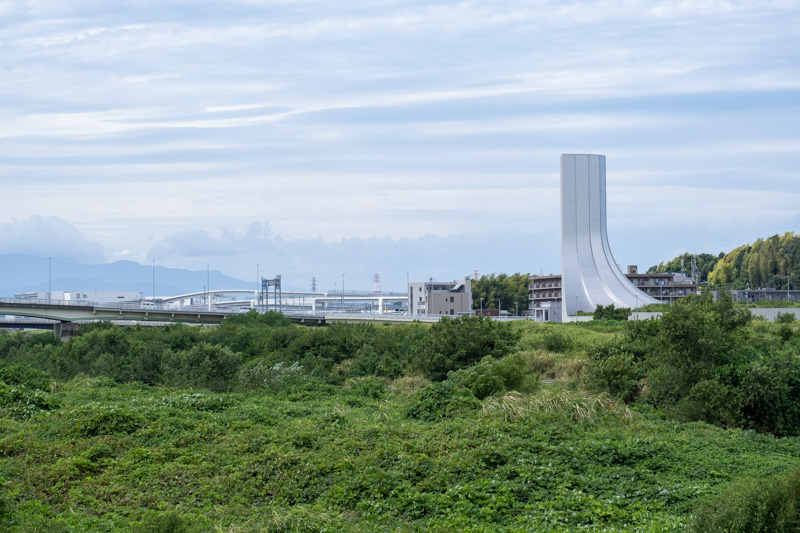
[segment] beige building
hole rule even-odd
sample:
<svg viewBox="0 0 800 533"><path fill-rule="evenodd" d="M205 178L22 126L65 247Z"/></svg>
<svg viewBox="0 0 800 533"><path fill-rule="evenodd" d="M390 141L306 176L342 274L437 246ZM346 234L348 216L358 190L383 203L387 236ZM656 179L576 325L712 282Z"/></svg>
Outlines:
<svg viewBox="0 0 800 533"><path fill-rule="evenodd" d="M460 314L468 313L472 311L471 281L467 280L457 280L450 282L439 282L433 281L408 283L408 309L409 315L441 315L456 316Z"/></svg>

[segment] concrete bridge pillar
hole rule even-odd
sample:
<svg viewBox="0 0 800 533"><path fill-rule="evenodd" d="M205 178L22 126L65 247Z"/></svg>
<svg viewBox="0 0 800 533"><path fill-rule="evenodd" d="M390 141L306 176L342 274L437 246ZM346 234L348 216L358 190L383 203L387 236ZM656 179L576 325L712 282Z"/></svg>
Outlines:
<svg viewBox="0 0 800 533"><path fill-rule="evenodd" d="M55 336L63 341L66 341L76 336L78 331L79 324L72 322L61 322L54 324L54 332Z"/></svg>

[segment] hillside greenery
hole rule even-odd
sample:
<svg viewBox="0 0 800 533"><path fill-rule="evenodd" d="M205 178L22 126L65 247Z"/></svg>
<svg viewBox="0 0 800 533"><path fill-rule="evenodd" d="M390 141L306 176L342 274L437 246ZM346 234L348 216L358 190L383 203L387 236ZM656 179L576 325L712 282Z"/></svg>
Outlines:
<svg viewBox="0 0 800 533"><path fill-rule="evenodd" d="M706 253L695 254L685 253L674 258L667 262L662 262L647 269L647 273L683 273L690 277L691 269L692 259L695 259L698 271L699 282L708 282L709 275L714 269L719 260L725 257L725 253L721 252L717 255Z"/></svg>
<svg viewBox="0 0 800 533"><path fill-rule="evenodd" d="M753 243L741 246L729 252L716 255L705 253L695 255L687 253L678 256L672 260L649 268L647 272L682 272L690 275L691 259L697 257L700 282L707 282L709 287L716 287L737 290L765 288L773 288L779 290L787 290L787 280L791 289L800 289L800 237L791 231L781 236L777 234L764 239L759 239Z"/></svg>
<svg viewBox="0 0 800 533"><path fill-rule="evenodd" d="M502 323L472 316L429 325L335 324L323 329L294 326L278 313L241 315L216 328L182 326L121 328L103 322L83 326L75 339L62 343L46 333L0 333L0 531L90 532L467 531L794 531L800 462L800 384L797 323L785 317L778 323L755 322L728 298L715 302L706 296L681 299L658 321L637 322L609 319L570 324Z"/></svg>

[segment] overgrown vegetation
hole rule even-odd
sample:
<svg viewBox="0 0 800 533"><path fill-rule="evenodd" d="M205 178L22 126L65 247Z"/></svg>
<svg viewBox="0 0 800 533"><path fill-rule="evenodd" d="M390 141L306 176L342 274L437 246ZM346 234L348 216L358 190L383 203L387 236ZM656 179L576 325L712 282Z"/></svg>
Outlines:
<svg viewBox="0 0 800 533"><path fill-rule="evenodd" d="M656 321L599 320L583 324L500 323L480 317L446 319L434 325L333 325L327 328L299 328L277 313L239 315L219 327L120 328L109 324L87 324L76 338L62 344L49 334L0 333L0 530L13 532L52 531L184 532L351 531L779 531L795 517L796 473L800 466L800 416L797 323L784 319L774 324L749 321L748 312L724 298L717 303L707 296L685 298ZM740 523L757 524L749 529L730 529Z"/></svg>
<svg viewBox="0 0 800 533"><path fill-rule="evenodd" d="M786 291L788 282L792 289L800 288L800 237L791 231L781 235L774 235L765 239L759 239L754 243L741 246L729 252L716 255L705 253L695 255L686 253L667 262L649 268L647 272L683 272L689 274L692 257L696 257L699 274L699 282L708 282L708 287L726 287L732 290L743 290L749 288L772 288Z"/></svg>
<svg viewBox="0 0 800 533"><path fill-rule="evenodd" d="M494 274L484 275L477 280L473 280L471 288L473 303L473 309L479 309L482 300L482 309L499 309L506 310L511 314L520 313L528 307L530 275L526 273L517 273L510 275L502 273Z"/></svg>

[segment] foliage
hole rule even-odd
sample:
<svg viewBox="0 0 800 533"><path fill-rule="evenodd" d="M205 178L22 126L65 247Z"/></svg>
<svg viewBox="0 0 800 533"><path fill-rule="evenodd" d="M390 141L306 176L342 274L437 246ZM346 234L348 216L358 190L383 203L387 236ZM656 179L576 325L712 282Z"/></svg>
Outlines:
<svg viewBox="0 0 800 533"><path fill-rule="evenodd" d="M514 347L520 335L509 324L494 321L482 316L473 317L464 316L453 319L445 317L430 327L430 332L417 347L414 359L415 365L430 379L436 381L444 380L449 372L466 367L479 361L487 355L498 357L509 353Z"/></svg>
<svg viewBox="0 0 800 533"><path fill-rule="evenodd" d="M536 396L509 393L504 396L488 398L484 403L482 413L488 417L501 417L507 421L518 421L530 418L542 413L557 415L563 417L572 422L590 423L611 414L615 419L630 420L633 416L630 410L620 401L603 395L595 396L586 396L579 393L562 391L546 393Z"/></svg>
<svg viewBox="0 0 800 533"><path fill-rule="evenodd" d="M529 295L530 275L518 273L509 276L503 273L497 274L483 275L478 280L474 280L471 287L473 302L473 309L479 309L483 298L482 309L498 309L498 304L502 310L508 310L512 315L518 308L520 313L528 307Z"/></svg>
<svg viewBox="0 0 800 533"><path fill-rule="evenodd" d="M628 402L639 401L654 405L672 416L685 420L699 420L725 427L740 427L780 435L800 435L800 361L797 357L795 333L789 324L759 324L748 327L751 317L746 308L736 305L725 292L714 302L711 293L679 299L660 320L631 322L619 338L590 348L587 353L590 361L587 374L587 385L594 390L607 392Z"/></svg>
<svg viewBox="0 0 800 533"><path fill-rule="evenodd" d="M607 392L613 396L629 403L633 402L640 396L645 372L636 356L625 342L614 340L588 350L588 357L592 364L588 366L587 384L591 390Z"/></svg>
<svg viewBox="0 0 800 533"><path fill-rule="evenodd" d="M663 302L659 303L653 303L647 304L638 308L637 311L656 312L664 312L669 310L671 306L671 302Z"/></svg>
<svg viewBox="0 0 800 533"><path fill-rule="evenodd" d="M698 283L703 282L707 282L709 274L713 271L718 261L726 255L722 252L716 255L706 253L696 254L685 253L665 263L663 262L649 268L646 273L684 273L691 276L691 269L692 259L695 258L699 276Z"/></svg>
<svg viewBox="0 0 800 533"><path fill-rule="evenodd" d="M233 377L238 373L241 362L241 357L225 347L202 342L188 350L184 350L177 352L168 352L165 356L163 362L163 373L167 384L186 387L199 387L218 392L230 390Z"/></svg>
<svg viewBox="0 0 800 533"><path fill-rule="evenodd" d="M796 308L800 307L800 301L775 300L762 300L754 302L749 302L747 307L754 308Z"/></svg>
<svg viewBox="0 0 800 533"><path fill-rule="evenodd" d="M565 353L574 347L574 343L571 337L564 331L556 329L547 330L542 337L542 343L541 347L552 352Z"/></svg>
<svg viewBox="0 0 800 533"><path fill-rule="evenodd" d="M796 470L788 475L759 479L741 479L734 482L722 492L706 498L698 504L693 524L693 530L699 533L731 533L768 532L772 533L793 532L800 530L800 471Z"/></svg>
<svg viewBox="0 0 800 533"><path fill-rule="evenodd" d="M0 381L10 385L21 385L31 389L43 391L50 391L53 382L53 378L45 372L25 364L8 364L10 365L0 366Z"/></svg>
<svg viewBox="0 0 800 533"><path fill-rule="evenodd" d="M790 277L790 286L800 288L800 240L800 236L788 231L783 236L775 235L766 239L759 239L751 245L745 245L735 249L720 259L708 277L709 286L725 286L734 289L759 288L774 288L779 290L787 288L787 277Z"/></svg>
<svg viewBox="0 0 800 533"><path fill-rule="evenodd" d="M144 523L140 525L135 529L135 533L189 533L190 530L186 521L181 515L174 511L169 512L158 513Z"/></svg>
<svg viewBox="0 0 800 533"><path fill-rule="evenodd" d="M287 365L282 362L271 364L262 359L257 359L249 362L241 369L238 375L240 386L243 390L250 390L260 388L265 388L272 391L281 391L290 388L301 381L306 378L302 367L297 362Z"/></svg>
<svg viewBox="0 0 800 533"><path fill-rule="evenodd" d="M614 303L604 306L598 304L592 316L594 320L627 320L627 318L631 313L631 309L627 308L615 308Z"/></svg>
<svg viewBox="0 0 800 533"><path fill-rule="evenodd" d="M416 393L411 404L407 407L406 414L410 418L428 421L433 421L451 417L461 412L478 409L481 404L468 388L459 386L455 383L446 381L428 386Z"/></svg>
<svg viewBox="0 0 800 533"><path fill-rule="evenodd" d="M0 416L14 419L23 420L30 418L41 411L49 411L59 408L59 400L51 394L38 389L31 389L24 385L9 386L0 381Z"/></svg>
<svg viewBox="0 0 800 533"><path fill-rule="evenodd" d="M795 324L752 323L731 301L689 297L655 321L595 321L579 324L497 323L481 317L393 326L343 324L327 328L305 328L250 314L217 328L188 327L128 328L106 325L86 329L76 340L53 344L41 335L0 334L0 399L0 508L0 529L7 531L222 531L237 532L278 531L686 531L699 498L711 497L739 478L762 479L800 469L800 438L794 437L800 424L799 336ZM33 406L22 417L8 408L23 400ZM758 430L721 429L689 419ZM557 382L539 383L540 374Z"/></svg>
<svg viewBox="0 0 800 533"><path fill-rule="evenodd" d="M450 373L446 380L456 386L467 387L475 397L482 400L488 396L499 396L510 390L525 392L531 392L537 388L538 384L537 376L525 373L526 361L519 355L510 355L498 360L489 355L485 357L476 365Z"/></svg>
<svg viewBox="0 0 800 533"><path fill-rule="evenodd" d="M87 379L68 382L59 393L63 406L47 416L25 421L0 420L0 477L9 480L6 489L10 531L407 531L683 531L697 499L740 477L764 477L800 467L800 439L767 439L753 432L725 431L699 424L677 424L641 410L633 413L608 396L545 388L533 394L512 392L478 401L467 388L444 381L410 397L380 391L380 379L370 377L300 397L294 390L266 395L261 391L217 395L137 384L90 386ZM107 418L95 430L73 430L98 411L108 415L115 405L128 413L120 419ZM212 398L229 398L233 401L223 410L199 408Z"/></svg>
<svg viewBox="0 0 800 533"><path fill-rule="evenodd" d="M91 437L101 435L111 435L117 433L131 433L142 427L144 421L140 414L130 408L116 404L111 404L99 402L95 402L86 405L72 411L69 417L75 422L70 431L82 437Z"/></svg>

